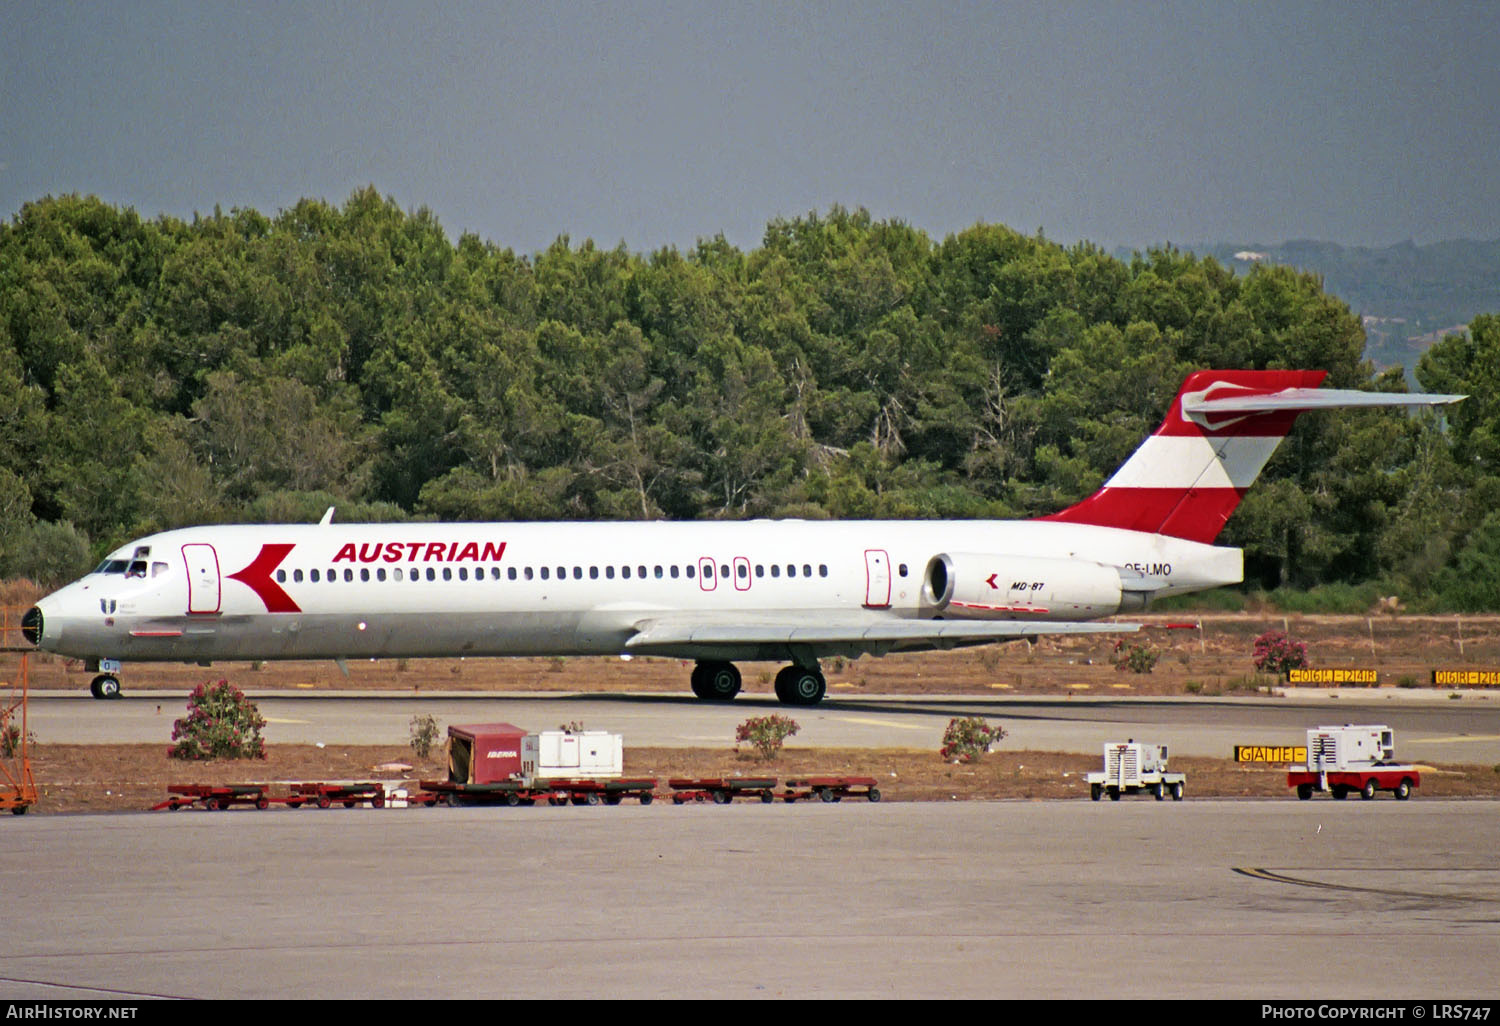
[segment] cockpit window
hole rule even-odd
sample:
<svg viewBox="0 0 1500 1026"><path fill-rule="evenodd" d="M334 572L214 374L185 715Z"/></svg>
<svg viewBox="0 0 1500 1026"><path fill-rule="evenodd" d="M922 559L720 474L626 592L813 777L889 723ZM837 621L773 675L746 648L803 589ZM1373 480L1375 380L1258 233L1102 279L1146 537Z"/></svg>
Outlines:
<svg viewBox="0 0 1500 1026"><path fill-rule="evenodd" d="M151 563L151 577L159 576L167 572L169 568L169 563L159 561Z"/></svg>
<svg viewBox="0 0 1500 1026"><path fill-rule="evenodd" d="M135 560L130 563L126 573L126 577L138 577L143 578L147 576L148 564L146 560Z"/></svg>
<svg viewBox="0 0 1500 1026"><path fill-rule="evenodd" d="M129 565L129 561L121 559L108 559L103 562L95 569L94 573L105 574L121 574L125 573Z"/></svg>

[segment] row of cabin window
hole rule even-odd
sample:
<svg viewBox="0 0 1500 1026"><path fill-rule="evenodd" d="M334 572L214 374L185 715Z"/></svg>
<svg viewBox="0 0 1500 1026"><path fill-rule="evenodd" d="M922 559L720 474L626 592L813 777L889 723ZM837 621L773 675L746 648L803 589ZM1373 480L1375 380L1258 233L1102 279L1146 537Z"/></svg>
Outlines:
<svg viewBox="0 0 1500 1026"><path fill-rule="evenodd" d="M512 567L505 568L505 576L510 580L553 579L551 567ZM658 579L694 578L698 569L691 564L685 566L655 566L651 575ZM328 569L325 574L318 569L307 570L306 579L312 582L337 582L340 578L338 569ZM444 566L441 570L441 580L455 580L466 581L471 579L469 568ZM720 577L727 578L733 574L743 581L749 578L748 564L737 563L733 569L725 563L719 567ZM387 568L379 567L372 572L367 566L358 569L358 581L387 581ZM488 570L489 580L502 579L502 567L492 565ZM425 567L425 581L439 580L437 567ZM789 579L799 576L797 564L785 564L785 574ZM343 568L342 581L353 582L356 578L355 568ZM290 580L294 583L304 582L304 570L295 569L290 572ZM485 580L485 567L474 567L472 577L476 582ZM568 575L568 566L557 566L555 570L556 580L565 580ZM422 581L421 569L413 567L404 579ZM613 580L616 576L615 565L603 567L603 578ZM648 568L643 564L634 568L636 577L643 579L648 578ZM404 578L402 567L390 570L390 579L401 582ZM600 567L586 567L589 580L600 579ZM782 577L782 565L770 564L769 577ZM632 566L619 567L619 578L632 579ZM754 577L763 578L768 573L765 565L757 564L754 568ZM811 564L801 564L801 577L812 577L814 572ZM573 566L572 579L583 580L585 567ZM275 576L279 583L287 583L289 571L278 569ZM826 579L830 573L826 564L818 564L817 575ZM900 572L905 576L904 564Z"/></svg>

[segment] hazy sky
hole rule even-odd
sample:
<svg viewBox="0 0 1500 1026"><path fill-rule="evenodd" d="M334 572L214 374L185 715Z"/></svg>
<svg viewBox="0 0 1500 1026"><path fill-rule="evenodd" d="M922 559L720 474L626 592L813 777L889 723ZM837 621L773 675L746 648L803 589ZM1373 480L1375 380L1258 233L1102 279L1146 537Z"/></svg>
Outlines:
<svg viewBox="0 0 1500 1026"><path fill-rule="evenodd" d="M563 234L642 251L722 233L738 247L757 246L767 221L842 204L911 223L938 238L982 220L1105 245L1318 238L1349 244L1500 237L1500 3L1289 2L885 3L640 2L636 3L36 3L8 0L0 7L0 219L48 193L87 192L150 216L249 206L271 215L307 195L339 203L368 183L409 209L428 206L453 237L464 230L527 253Z"/></svg>

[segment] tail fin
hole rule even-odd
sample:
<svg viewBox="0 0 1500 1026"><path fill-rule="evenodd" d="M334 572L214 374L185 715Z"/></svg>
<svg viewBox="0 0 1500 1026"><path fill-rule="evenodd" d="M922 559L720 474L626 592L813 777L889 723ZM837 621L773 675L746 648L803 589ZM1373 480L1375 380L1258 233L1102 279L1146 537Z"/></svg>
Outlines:
<svg viewBox="0 0 1500 1026"><path fill-rule="evenodd" d="M1121 528L1212 543L1291 426L1298 413L1316 409L1449 403L1464 396L1384 393L1318 389L1326 371L1198 371L1186 378L1163 422L1099 491L1070 508L1040 519Z"/></svg>

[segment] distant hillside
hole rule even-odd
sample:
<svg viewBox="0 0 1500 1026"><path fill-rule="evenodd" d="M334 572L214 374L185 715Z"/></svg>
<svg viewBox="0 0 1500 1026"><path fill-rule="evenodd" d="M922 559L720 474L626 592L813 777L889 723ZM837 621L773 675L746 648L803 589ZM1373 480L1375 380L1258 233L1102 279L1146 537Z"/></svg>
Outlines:
<svg viewBox="0 0 1500 1026"><path fill-rule="evenodd" d="M1183 248L1200 255L1208 255L1244 274L1255 260L1288 265L1323 276L1325 290L1344 300L1362 318L1368 338L1367 355L1382 367L1402 365L1410 375L1423 351L1450 331L1461 330L1479 313L1500 313L1500 241L1454 240L1419 246L1409 241L1382 248L1348 247L1326 242L1295 240L1277 245L1226 243L1190 245Z"/></svg>

